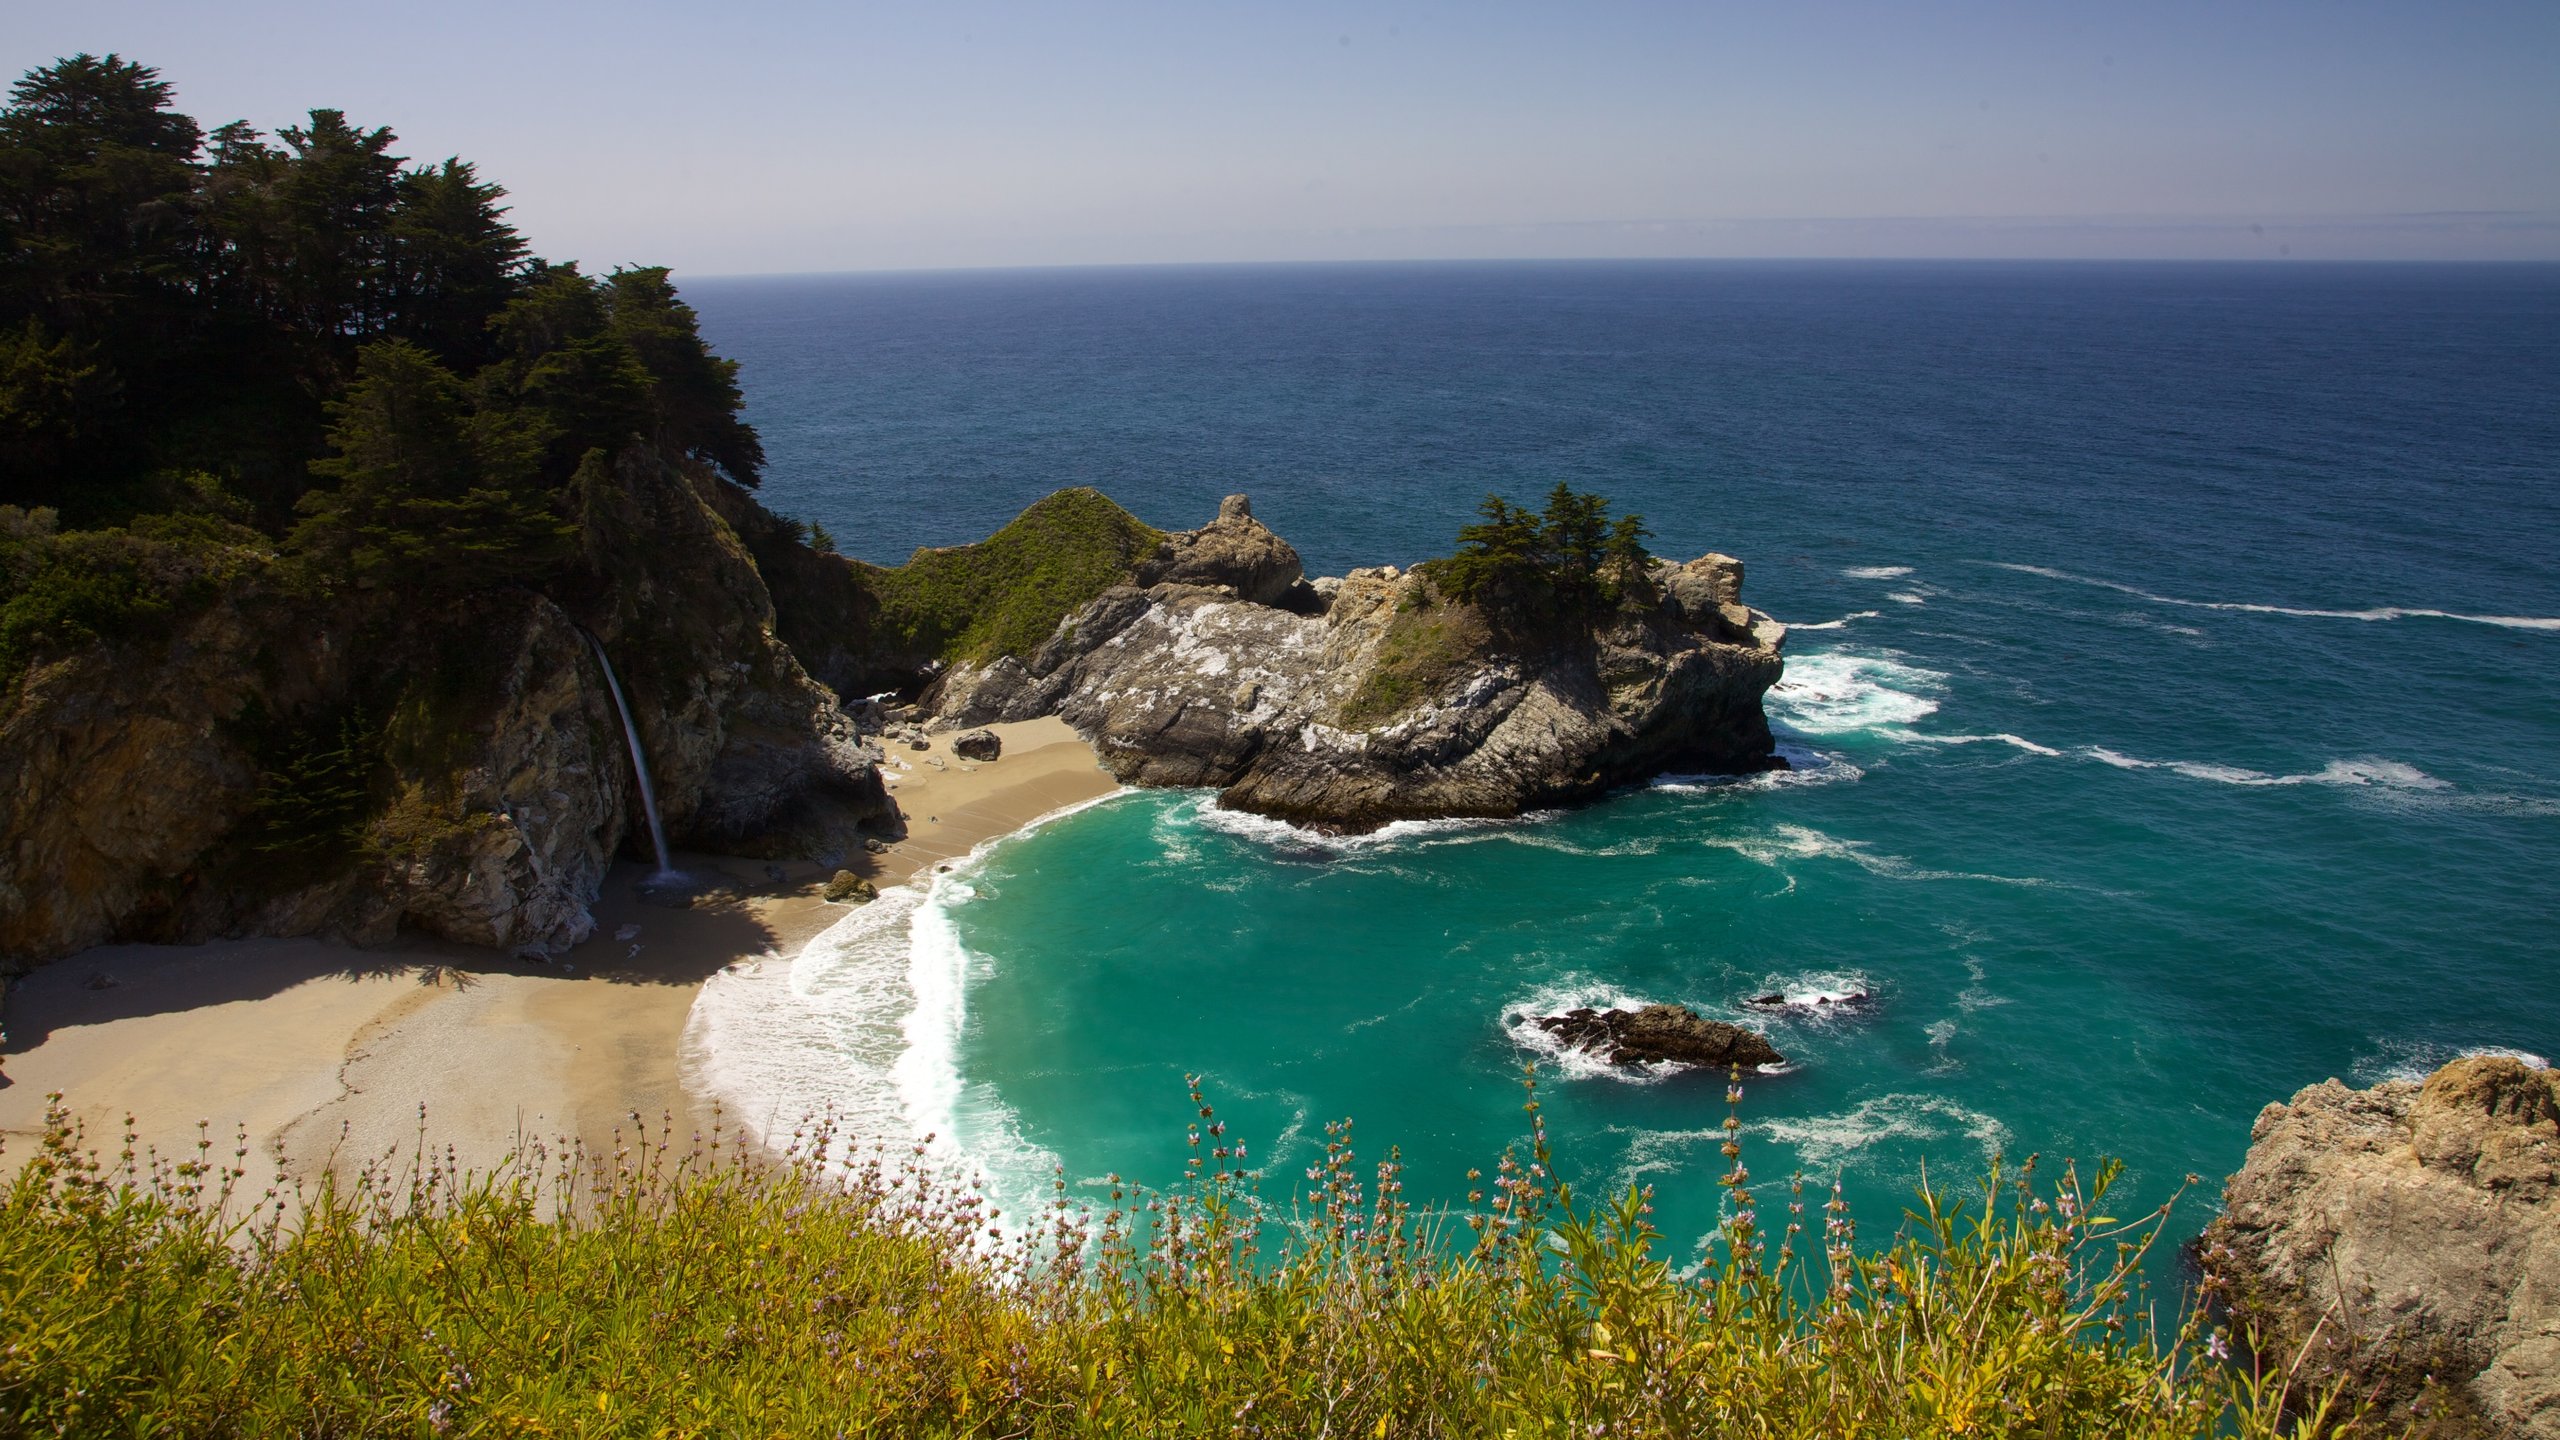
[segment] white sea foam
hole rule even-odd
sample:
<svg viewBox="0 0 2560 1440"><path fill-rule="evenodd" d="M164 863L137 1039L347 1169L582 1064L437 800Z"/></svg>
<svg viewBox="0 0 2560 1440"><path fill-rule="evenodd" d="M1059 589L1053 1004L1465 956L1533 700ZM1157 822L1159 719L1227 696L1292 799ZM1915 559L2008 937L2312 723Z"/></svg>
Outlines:
<svg viewBox="0 0 2560 1440"><path fill-rule="evenodd" d="M1499 1022L1511 1042L1570 1079L1608 1078L1628 1083L1649 1084L1678 1072L1682 1067L1668 1063L1654 1066L1617 1066L1602 1057L1568 1044L1536 1023L1539 1018L1562 1014L1577 1008L1634 1010L1654 1002L1577 973L1544 986L1503 1007Z"/></svg>
<svg viewBox="0 0 2560 1440"><path fill-rule="evenodd" d="M2277 774L2218 764L2177 760L2157 761L2128 756L2104 747L2084 747L2081 754L2116 768L2130 770L2166 770L2191 778L2225 784L2256 787L2316 784L2346 788L2370 788L2408 792L2436 792L2451 789L2449 783L2404 763L2372 756L2332 761L2317 772Z"/></svg>
<svg viewBox="0 0 2560 1440"><path fill-rule="evenodd" d="M1899 741L1949 746L1960 746L1987 743L2002 743L2033 755L2055 757L2065 753L2060 750L2040 744L2011 733L1939 735L1900 729L1879 732Z"/></svg>
<svg viewBox="0 0 2560 1440"><path fill-rule="evenodd" d="M1996 568L2113 591L2153 603L2204 610L2373 622L2428 618L2524 630L2560 631L2560 617L2486 615L2454 612L2436 608L2393 606L2376 606L2359 609L2329 609L2240 602L2204 601L2159 595L2119 582L2084 576L2046 567L1990 561Z"/></svg>
<svg viewBox="0 0 2560 1440"><path fill-rule="evenodd" d="M1921 606L1927 603L1926 597L1919 593L1904 591L1888 592L1886 598L1892 602L1912 606Z"/></svg>
<svg viewBox="0 0 2560 1440"><path fill-rule="evenodd" d="M1790 623L1787 628L1792 632L1826 631L1846 628L1851 623L1860 620L1877 618L1883 613L1875 610L1861 610L1833 620L1815 623Z"/></svg>
<svg viewBox="0 0 2560 1440"><path fill-rule="evenodd" d="M1736 775L1702 774L1664 774L1650 782L1651 789L1678 794L1767 791L1858 780L1865 773L1863 769L1837 753L1819 751L1781 738L1776 745L1778 755L1788 761L1789 768Z"/></svg>
<svg viewBox="0 0 2560 1440"><path fill-rule="evenodd" d="M1773 720L1803 734L1837 734L1888 726L1907 726L1937 711L1946 675L1907 664L1888 655L1828 650L1790 658L1779 681L1767 693Z"/></svg>
<svg viewBox="0 0 2560 1440"><path fill-rule="evenodd" d="M995 847L1069 815L1133 792L1124 790L1047 814L1009 835L988 841L927 881L890 887L812 940L790 961L771 955L732 964L706 981L692 1007L680 1048L680 1065L689 1087L716 1100L761 1142L778 1149L801 1121L827 1115L860 1146L894 1146L931 1139L928 1156L954 1175L976 1179L1009 1216L1028 1217L1046 1195L1055 1158L1022 1138L1009 1110L982 1088L967 1085L957 1065L968 981L992 961L962 945L950 913L978 894L969 881Z"/></svg>
<svg viewBox="0 0 2560 1440"><path fill-rule="evenodd" d="M1765 976L1749 997L1755 1002L1761 996L1778 995L1787 1019L1826 1024L1873 1013L1874 986L1862 972L1825 970L1793 974ZM1753 1008L1765 1015L1771 1007L1754 1004Z"/></svg>
<svg viewBox="0 0 2560 1440"><path fill-rule="evenodd" d="M1846 568L1840 573L1846 577L1856 579L1887 580L1896 579L1912 574L1912 566L1865 566Z"/></svg>
<svg viewBox="0 0 2560 1440"><path fill-rule="evenodd" d="M1712 847L1733 850L1746 858L1782 871L1789 860L1824 859L1845 860L1882 877L1914 881L1970 881L2025 886L2041 886L2051 883L2039 877L2016 877L1985 873L1939 870L1919 867L1903 857L1876 853L1868 842L1842 839L1801 824L1780 824L1765 832L1704 836L1699 843Z"/></svg>
<svg viewBox="0 0 2560 1440"><path fill-rule="evenodd" d="M1210 795L1170 812L1177 823L1185 819L1205 828L1288 852L1316 850L1341 856L1413 844L1445 843L1454 839L1494 838L1492 832L1554 820L1561 812L1540 810L1509 818L1457 818L1395 821L1367 833L1342 835L1302 827L1270 817L1224 808Z"/></svg>
<svg viewBox="0 0 2560 1440"><path fill-rule="evenodd" d="M2485 1056L2501 1056L2516 1059L2535 1069L2550 1069L2549 1058L2527 1050L2501 1046L2464 1046L2390 1038L2377 1043L2376 1052L2358 1061L2349 1072L2357 1082L2367 1085L2389 1081L2421 1081L2452 1060Z"/></svg>
<svg viewBox="0 0 2560 1440"><path fill-rule="evenodd" d="M2006 1150L2009 1130L1993 1117L1935 1095L1898 1093L1867 1099L1847 1112L1826 1116L1761 1121L1745 1127L1796 1149L1798 1164L1809 1170L1828 1169L1881 1142L1899 1141L1933 1144L1960 1136L1980 1146L1986 1160Z"/></svg>

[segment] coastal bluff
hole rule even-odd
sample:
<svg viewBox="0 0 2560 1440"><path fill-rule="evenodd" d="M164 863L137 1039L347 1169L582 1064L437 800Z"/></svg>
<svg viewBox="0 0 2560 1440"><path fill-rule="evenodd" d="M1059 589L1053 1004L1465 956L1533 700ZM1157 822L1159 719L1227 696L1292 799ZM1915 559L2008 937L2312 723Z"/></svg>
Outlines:
<svg viewBox="0 0 2560 1440"><path fill-rule="evenodd" d="M2560 1076L2503 1055L2454 1060L2422 1082L2392 1081L2358 1091L2331 1079L2266 1108L2256 1120L2246 1164L2225 1184L2225 1209L2199 1240L2200 1262L2235 1318L2256 1330L2262 1352L2281 1365L2304 1351L2305 1380L2344 1379L2352 1396L2371 1399L2414 1435L2450 1440L2478 1437L2560 1437Z"/></svg>
<svg viewBox="0 0 2560 1440"><path fill-rule="evenodd" d="M1223 806L1327 830L1361 833L1399 820L1506 816L1578 802L1673 769L1738 774L1779 767L1761 699L1782 671L1783 625L1740 602L1742 562L1716 553L1682 564L1654 560L1634 600L1584 623L1525 628L1453 597L1428 566L1358 568L1341 577L1305 578L1296 551L1253 516L1247 497L1232 495L1208 525L1169 535L1126 576L1064 617L1035 649L958 662L931 682L922 703L944 723L964 726L1058 714L1086 736L1124 784L1220 788Z"/></svg>

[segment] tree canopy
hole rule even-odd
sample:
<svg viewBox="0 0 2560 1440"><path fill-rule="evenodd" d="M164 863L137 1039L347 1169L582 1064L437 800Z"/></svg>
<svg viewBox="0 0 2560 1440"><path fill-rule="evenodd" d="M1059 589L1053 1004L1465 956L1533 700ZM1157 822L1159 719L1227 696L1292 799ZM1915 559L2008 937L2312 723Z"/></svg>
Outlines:
<svg viewBox="0 0 2560 1440"><path fill-rule="evenodd" d="M712 355L664 268L629 268L596 278L537 260L506 217L505 192L460 158L412 166L391 131L324 107L270 137L239 121L206 131L174 108L172 86L140 63L81 54L28 73L0 112L0 503L57 508L65 525L109 524L181 505L207 479L243 500L264 529L317 537L316 519L373 505L387 474L356 458L384 434L380 403L394 392L454 410L456 434L512 436L526 468L492 482L514 504L535 504L568 483L589 453L641 439L715 466L740 485L755 485L764 459L755 432L742 421L734 364ZM333 487L347 491L344 504L303 505L306 495Z"/></svg>
<svg viewBox="0 0 2560 1440"><path fill-rule="evenodd" d="M1634 512L1610 519L1610 501L1559 482L1550 492L1543 512L1534 512L1491 493L1479 505L1479 521L1461 528L1455 555L1434 563L1439 584L1456 598L1514 618L1588 619L1631 600L1641 603L1652 598L1648 571L1653 560L1644 543L1650 534Z"/></svg>

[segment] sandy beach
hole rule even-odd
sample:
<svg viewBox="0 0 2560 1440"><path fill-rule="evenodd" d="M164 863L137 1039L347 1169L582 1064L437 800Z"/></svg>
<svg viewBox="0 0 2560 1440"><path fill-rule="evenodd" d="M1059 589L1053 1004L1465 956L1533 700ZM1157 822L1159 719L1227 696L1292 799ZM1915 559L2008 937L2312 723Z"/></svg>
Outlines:
<svg viewBox="0 0 2560 1440"><path fill-rule="evenodd" d="M245 1143L253 1178L281 1158L296 1175L379 1155L406 1157L424 1140L476 1169L490 1166L525 1141L575 1137L600 1152L635 1123L672 1126L680 1144L712 1118L678 1078L677 1047L702 980L739 958L791 955L849 911L819 895L828 873L809 863L781 863L777 880L763 861L680 853L680 867L733 880L739 893L678 910L643 904L636 891L645 866L617 865L595 907L595 935L550 964L512 961L488 951L424 940L369 950L308 939L253 939L192 946L104 946L51 963L17 982L6 999L7 1044L0 1046L0 1166L28 1153L52 1092L60 1092L95 1148L113 1157L130 1118L138 1144L166 1156L192 1154L202 1134L225 1161ZM940 734L922 751L891 741L884 769L909 831L883 854L853 856L846 869L891 886L1050 812L1117 789L1089 746L1060 720L994 726L1004 750L995 762L961 761Z"/></svg>

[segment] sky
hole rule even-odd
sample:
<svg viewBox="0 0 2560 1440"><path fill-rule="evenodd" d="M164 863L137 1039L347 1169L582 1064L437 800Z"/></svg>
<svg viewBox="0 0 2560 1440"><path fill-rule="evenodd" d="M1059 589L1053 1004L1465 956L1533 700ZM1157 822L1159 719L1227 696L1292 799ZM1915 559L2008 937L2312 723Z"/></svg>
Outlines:
<svg viewBox="0 0 2560 1440"><path fill-rule="evenodd" d="M2560 2L2143 0L2138 3L1607 3L994 3L659 3L13 0L0 10L0 59L14 75L73 52L114 52L159 68L189 115L274 129L321 105L395 130L412 160L459 155L510 189L513 217L542 255L602 265L657 262L694 275L1166 262L1653 257L2560 259Z"/></svg>

